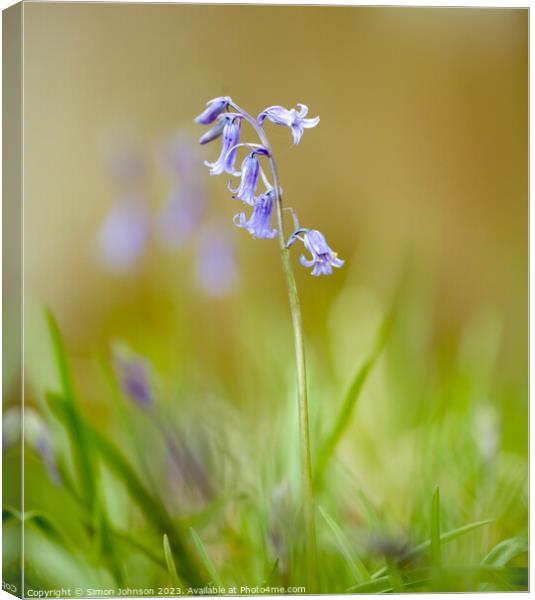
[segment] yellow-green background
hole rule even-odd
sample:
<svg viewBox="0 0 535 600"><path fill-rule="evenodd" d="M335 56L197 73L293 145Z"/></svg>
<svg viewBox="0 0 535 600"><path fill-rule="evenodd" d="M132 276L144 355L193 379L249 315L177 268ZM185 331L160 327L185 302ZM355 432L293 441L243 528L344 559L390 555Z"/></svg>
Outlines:
<svg viewBox="0 0 535 600"><path fill-rule="evenodd" d="M292 148L287 130L272 128L286 201L297 209L304 224L321 229L347 262L346 272L318 282L301 273L305 311L310 314L310 298L333 293L353 270L364 269L373 286L381 287L392 278L407 250L433 257L437 283L437 319L447 327L454 326L483 306L494 306L506 317L512 340L526 347L527 241L527 10L483 9L63 4L29 3L25 5L25 277L27 298L50 304L60 314L68 333L90 339L96 322L112 300L119 301L116 286L95 269L87 252L90 239L113 197L102 154L102 138L119 127L133 131L150 147L178 128L188 127L207 99L227 93L255 114L267 105L305 103L323 120L316 130L307 131L299 148ZM284 302L278 259L264 242L254 244L242 234L239 251L244 262L263 266L258 271L275 299ZM213 179L211 189L222 206L228 197L224 182ZM253 268L247 275L246 286L258 285ZM217 208L232 217L235 206Z"/></svg>

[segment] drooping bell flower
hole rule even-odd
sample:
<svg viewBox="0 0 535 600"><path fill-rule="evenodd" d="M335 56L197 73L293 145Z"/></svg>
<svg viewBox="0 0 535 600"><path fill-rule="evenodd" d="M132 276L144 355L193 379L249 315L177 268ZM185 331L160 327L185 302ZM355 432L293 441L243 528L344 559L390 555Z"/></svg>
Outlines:
<svg viewBox="0 0 535 600"><path fill-rule="evenodd" d="M260 173L260 165L256 156L257 154L266 155L269 153L263 148L256 148L243 160L241 167L241 179L238 187L232 188L229 181L229 190L233 193L233 197L241 200L249 205L254 206L256 189Z"/></svg>
<svg viewBox="0 0 535 600"><path fill-rule="evenodd" d="M311 274L315 276L332 274L332 267L340 268L344 265L344 260L340 259L337 255L328 245L322 233L316 230L301 228L295 231L290 237L287 243L287 247L293 245L297 239L303 242L306 249L310 252L311 258L307 259L302 253L299 260L304 267L313 268Z"/></svg>
<svg viewBox="0 0 535 600"><path fill-rule="evenodd" d="M221 113L225 111L230 101L230 98L226 96L215 98L207 102L207 106L205 110L199 115L195 118L195 122L199 124L206 125L213 123Z"/></svg>
<svg viewBox="0 0 535 600"><path fill-rule="evenodd" d="M299 143L305 129L316 127L320 121L319 116L312 118L305 118L308 112L308 107L303 104L297 104L299 111L295 109L287 109L281 106L271 106L260 113L256 119L261 125L266 118L275 124L280 125L287 126L291 128L295 146Z"/></svg>
<svg viewBox="0 0 535 600"><path fill-rule="evenodd" d="M270 189L265 193L258 197L254 205L251 217L247 220L243 212L234 216L234 224L239 227L246 229L252 234L253 238L262 238L269 239L274 238L277 234L277 229L271 227L272 216L274 197L274 190Z"/></svg>
<svg viewBox="0 0 535 600"><path fill-rule="evenodd" d="M218 175L224 172L234 175L238 174L235 168L235 161L237 149L235 146L239 143L240 135L240 130L241 118L234 116L230 117L224 117L224 125L222 131L222 145L221 152L218 159L212 163L205 161L205 165L209 167L211 175Z"/></svg>
<svg viewBox="0 0 535 600"><path fill-rule="evenodd" d="M227 119L224 114L219 116L218 122L199 138L199 144L204 145L213 141L221 136L227 121Z"/></svg>

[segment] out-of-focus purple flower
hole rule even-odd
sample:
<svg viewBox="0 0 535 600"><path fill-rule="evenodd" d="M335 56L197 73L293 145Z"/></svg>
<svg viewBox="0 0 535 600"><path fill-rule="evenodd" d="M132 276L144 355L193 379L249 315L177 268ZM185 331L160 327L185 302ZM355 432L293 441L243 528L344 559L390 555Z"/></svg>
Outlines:
<svg viewBox="0 0 535 600"><path fill-rule="evenodd" d="M196 143L186 135L179 132L170 138L164 146L162 156L163 162L162 166L172 179L190 182L193 178L196 182L201 178L200 159L200 155Z"/></svg>
<svg viewBox="0 0 535 600"><path fill-rule="evenodd" d="M233 237L221 226L213 223L204 230L199 240L196 264L196 278L199 286L206 295L214 297L222 297L231 293L237 281L238 274L234 250Z"/></svg>
<svg viewBox="0 0 535 600"><path fill-rule="evenodd" d="M25 408L24 415L24 438L29 447L33 448L41 458L52 481L57 484L61 484L61 478L57 468L56 459L50 439L50 434L42 418L32 408Z"/></svg>
<svg viewBox="0 0 535 600"><path fill-rule="evenodd" d="M18 443L21 437L22 427L22 412L19 406L13 406L6 410L5 411L2 416L2 448L4 452Z"/></svg>
<svg viewBox="0 0 535 600"><path fill-rule="evenodd" d="M254 207L256 189L260 173L260 165L258 160L256 157L257 154L267 155L267 151L262 148L259 149L255 149L243 160L241 167L241 178L239 186L236 188L231 188L231 182L229 182L229 190L234 194L233 196Z"/></svg>
<svg viewBox="0 0 535 600"><path fill-rule="evenodd" d="M299 112L295 109L287 109L281 106L272 106L266 109L259 114L257 120L261 125L266 118L276 124L291 127L294 143L296 145L298 145L305 128L314 128L320 121L319 116L312 118L305 118L308 112L308 106L298 103Z"/></svg>
<svg viewBox="0 0 535 600"><path fill-rule="evenodd" d="M167 446L175 468L186 484L192 487L196 487L205 499L210 499L213 495L213 491L208 474L199 454L195 449L185 442L186 436L180 434L173 437L166 435L165 437Z"/></svg>
<svg viewBox="0 0 535 600"><path fill-rule="evenodd" d="M226 172L232 175L236 175L235 162L237 148L234 147L239 143L241 118L235 117L224 117L225 122L222 133L223 138L221 152L219 157L216 161L212 163L205 161L205 165L209 167L211 175L217 175Z"/></svg>
<svg viewBox="0 0 535 600"><path fill-rule="evenodd" d="M311 274L315 276L332 274L332 267L340 268L344 265L344 260L338 258L337 254L329 247L322 233L316 230L301 228L295 231L290 237L287 243L287 248L294 244L297 239L301 240L304 244L305 248L310 252L312 258L308 259L302 254L300 257L301 264L306 267L313 267Z"/></svg>
<svg viewBox="0 0 535 600"><path fill-rule="evenodd" d="M198 150L196 144L185 135L180 134L175 136L169 141L164 150L164 169L168 172L171 179L171 189L166 202L155 220L155 230L161 244L169 249L178 249L184 246L199 225L206 207L206 195Z"/></svg>
<svg viewBox="0 0 535 600"><path fill-rule="evenodd" d="M125 140L114 144L114 148L109 149L107 159L111 176L116 186L124 192L138 189L145 184L147 176L147 166L145 157L141 150L131 141Z"/></svg>
<svg viewBox="0 0 535 600"><path fill-rule="evenodd" d="M206 206L204 190L200 189L200 186L189 185L172 190L167 203L157 217L155 225L160 242L168 248L177 249L183 247L200 224Z"/></svg>
<svg viewBox="0 0 535 600"><path fill-rule="evenodd" d="M278 569L280 573L284 575L287 571L288 563L288 540L292 539L294 533L295 523L292 518L291 491L288 480L282 480L274 489L270 498L268 518L268 540L274 555L278 558Z"/></svg>
<svg viewBox="0 0 535 600"><path fill-rule="evenodd" d="M207 108L199 115L195 118L195 122L201 124L206 125L211 123L215 121L218 116L225 111L230 101L229 97L224 96L222 97L215 98L207 102Z"/></svg>
<svg viewBox="0 0 535 600"><path fill-rule="evenodd" d="M112 208L98 233L97 239L98 251L103 262L111 271L125 271L132 268L141 255L146 245L149 230L148 216L142 198L135 196L127 196L119 199Z"/></svg>
<svg viewBox="0 0 535 600"><path fill-rule="evenodd" d="M271 239L277 235L277 230L271 227L273 205L274 199L274 190L270 189L265 193L258 197L254 205L251 217L247 220L244 212L235 215L234 220L235 225L239 227L246 228L252 234L253 238L264 238Z"/></svg>
<svg viewBox="0 0 535 600"><path fill-rule="evenodd" d="M138 356L127 356L122 353L115 352L114 362L118 380L121 388L125 395L143 408L150 409L154 402L154 397L152 388L150 384L147 364L145 360Z"/></svg>

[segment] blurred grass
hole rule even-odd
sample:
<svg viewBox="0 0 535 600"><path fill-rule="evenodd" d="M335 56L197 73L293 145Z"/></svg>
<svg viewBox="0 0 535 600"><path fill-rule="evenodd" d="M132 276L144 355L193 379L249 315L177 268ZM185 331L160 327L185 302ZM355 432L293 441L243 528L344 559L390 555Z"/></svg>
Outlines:
<svg viewBox="0 0 535 600"><path fill-rule="evenodd" d="M63 485L52 485L37 455L27 463L28 549L28 585L127 586L198 585L302 585L304 578L297 449L293 367L278 313L266 317L261 302L241 316L244 328L235 330L233 343L244 347L243 377L229 390L210 369L174 371L155 350L158 341L147 337L147 355L158 373L153 414L129 401L116 383L109 356L98 349L92 360L105 412L91 413L89 399L77 393L59 330L52 316L47 317L60 392L38 392L39 407L53 433ZM329 364L322 359L325 350L308 341L314 458L322 482L317 487L317 515L321 592L454 591L527 589L527 466L524 386L494 366L499 358L500 338L496 317L483 317L465 328L450 359L441 363L441 348L432 349L429 302L409 281L392 305L384 307L359 287L347 287L332 307L327 334L345 360ZM189 450L178 464L171 457L168 436ZM210 485L206 495L195 481L200 469ZM14 527L15 515L6 510L3 526ZM250 331L256 331L258 344L251 344ZM58 535L51 523L62 523Z"/></svg>

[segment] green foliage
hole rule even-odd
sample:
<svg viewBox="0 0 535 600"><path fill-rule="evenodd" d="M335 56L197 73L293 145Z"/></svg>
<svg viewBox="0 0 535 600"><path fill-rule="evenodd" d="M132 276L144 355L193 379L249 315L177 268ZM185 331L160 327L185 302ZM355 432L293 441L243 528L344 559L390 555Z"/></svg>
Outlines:
<svg viewBox="0 0 535 600"><path fill-rule="evenodd" d="M439 568L441 565L441 539L440 516L440 495L439 488L437 488L433 495L431 507L431 530L430 535L431 559L433 566Z"/></svg>
<svg viewBox="0 0 535 600"><path fill-rule="evenodd" d="M203 543L201 539L194 529L190 527L190 533L200 558L206 570L209 575L210 579L209 583L213 584L217 586L222 586L223 583L220 577L214 564L210 558Z"/></svg>
<svg viewBox="0 0 535 600"><path fill-rule="evenodd" d="M130 401L117 386L109 357L98 357L108 382L89 395L71 369L60 332L51 314L47 317L59 384L58 391L43 393L50 415L61 486L47 482L46 470L28 462L28 472L39 477L39 494L29 495L28 511L22 516L11 506L3 506L3 524L7 530L25 520L28 539L28 576L38 585L84 584L95 586L258 586L287 587L305 582L297 442L293 399L294 371L286 367L286 337L264 322L253 324L252 331L262 326L275 341L264 344L260 359L246 340L247 356L259 363L250 380L232 381L234 395L243 397L242 405L233 407L218 379L203 372L195 382L186 368L175 377L175 362L161 379L152 413ZM523 590L527 588L527 497L526 458L513 436L507 439L506 419L521 422L521 392L492 368L497 352L488 346L497 338L482 325L467 333L460 351L443 364L429 349L427 313L413 298L398 298L379 324L369 325L372 340L341 374L330 369L320 352L310 354L314 478L316 495L320 592L383 593L389 592ZM340 313L340 331L353 321L357 333L369 314ZM38 565L31 552L49 557ZM176 443L171 451L167 437L174 435ZM214 403L200 400L214 394ZM347 310L355 311L350 297Z"/></svg>

